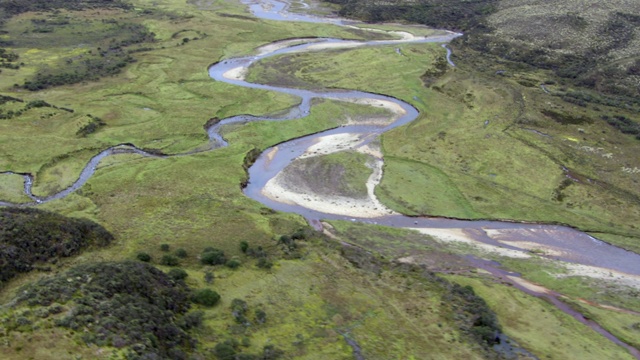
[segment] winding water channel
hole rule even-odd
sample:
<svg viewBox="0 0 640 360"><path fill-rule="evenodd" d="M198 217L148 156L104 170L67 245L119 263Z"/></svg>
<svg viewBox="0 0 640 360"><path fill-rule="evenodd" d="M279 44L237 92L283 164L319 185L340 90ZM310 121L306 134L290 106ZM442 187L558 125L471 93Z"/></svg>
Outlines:
<svg viewBox="0 0 640 360"><path fill-rule="evenodd" d="M606 273L615 278L640 280L640 255L611 245L569 227L498 221L469 221L430 217L409 217L389 211L385 214L375 213L369 216L352 216L347 210L327 211L307 207L305 202L297 203L288 199L279 200L264 189L295 160L312 152L322 152L322 146L328 138L347 139L339 151L367 148L377 137L385 132L413 121L420 113L410 104L388 96L349 90L313 91L246 82L243 75L251 64L268 57L299 52L313 52L332 47L354 47L426 42L446 43L460 34L443 32L443 36L423 37L403 37L398 40L372 41L360 41L324 38L287 40L259 48L255 55L223 60L210 67L209 74L214 80L249 88L280 92L300 97L300 104L292 108L284 115L276 117L239 115L225 119L207 129L210 141L208 151L227 145L219 130L225 125L259 120L276 121L303 118L311 112L312 98L393 104L401 110L392 122L382 125L348 125L292 140L265 150L249 170L249 182L244 191L246 195L276 210L301 214L315 227L322 227L320 220L348 220L417 230L427 234L472 243L520 257L529 257L531 250L544 249L542 256L561 261L575 267L587 268L594 273ZM18 204L0 200L0 206L32 206L63 198L83 186L92 176L101 160L109 156L122 153L134 153L148 157L186 156L192 154L158 155L143 151L130 144L122 144L105 150L91 159L73 185L58 193L43 197L35 196L31 190L34 179L28 174L0 173L24 176L24 192L33 202ZM287 12L288 2L279 0L245 2L255 16L271 20L320 22L352 27L354 22L337 19L329 19ZM588 325L619 345L624 346L636 357L640 359L640 352L623 343L593 322ZM584 317L561 303L554 304L560 308L586 324ZM508 277L513 275L502 273L489 263L477 264L498 276ZM520 286L522 290L534 295L557 299L552 293L542 293ZM447 60L451 66L455 66L450 57L452 51L443 44L447 51ZM376 158L381 177L382 156ZM335 148L324 153L336 152Z"/></svg>

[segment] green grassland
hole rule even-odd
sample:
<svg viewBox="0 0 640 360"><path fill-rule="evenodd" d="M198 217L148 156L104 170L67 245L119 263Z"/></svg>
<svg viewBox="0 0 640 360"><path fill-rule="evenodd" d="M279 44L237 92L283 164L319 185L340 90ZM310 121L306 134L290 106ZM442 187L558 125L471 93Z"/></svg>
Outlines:
<svg viewBox="0 0 640 360"><path fill-rule="evenodd" d="M358 250L314 233L293 244L277 240L306 226L299 216L274 212L245 197L241 191L247 154L293 138L343 124L348 119L380 115L380 111L336 101L321 101L305 119L281 122L259 122L223 128L229 147L193 155L161 159L125 154L106 158L86 185L70 196L40 206L56 213L95 220L116 236L111 245L52 262L50 272L35 271L17 276L0 290L0 348L7 359L112 358L124 358L125 350L109 345L86 345L83 333L42 322L32 326L40 308L25 305L9 306L24 286L85 264L136 259L142 251L151 256L151 264L168 273L174 267L163 264L163 257L185 250L177 265L189 274L185 281L191 289L215 289L223 298L214 308L192 304L192 310L203 310L203 324L189 333L199 342L192 354L213 359L216 345L231 339L236 352L259 354L268 344L284 351L286 358L354 358L345 336L357 343L368 359L454 358L477 359L494 357L468 331L473 317L456 309L463 301L451 296L451 285L417 269L409 270L386 260L419 252L425 258L451 260L433 265L442 270L464 262L453 251L410 232L336 223L341 239L372 251ZM594 109L577 108L536 88L521 85L523 75L496 78L463 66L440 75L426 88L419 77L445 54L437 45L417 44L292 56L292 61L275 58L252 68L251 79L317 87L346 87L389 94L414 104L424 115L415 122L383 137L387 174L379 190L381 199L401 212L474 218L493 217L564 222L606 234L614 241L637 250L637 205L618 194L634 194L635 174L620 173L620 166L637 167L637 143L600 121ZM221 59L251 53L256 47L283 38L317 36L360 38L367 33L320 24L278 23L253 19L239 3L222 1L135 0L133 9L91 9L17 14L6 21L2 39L15 42L10 49L19 56L20 69L2 69L0 93L23 101L2 102L2 114L20 112L9 119L0 119L0 169L34 174L36 195L47 195L71 184L88 159L107 147L123 143L174 154L202 148L207 141L203 127L209 118L244 114L276 114L299 101L288 96L216 83L207 76L207 66ZM532 352L555 356L549 340L541 336L553 328L567 355L578 354L588 358L625 358L626 353L539 301L507 288L464 276L452 280L473 286L496 312L505 332ZM152 39L123 47L136 62L127 62L118 72L33 92L20 87L41 72L63 72L98 54L104 44L126 40L127 32L105 21L113 18L154 34ZM369 175L361 154L337 154L324 159L323 168L350 167L347 188ZM0 200L26 201L19 175L1 175ZM561 124L540 113L545 102L553 111L578 112L594 120L580 124ZM215 247L241 264L237 269L200 263L206 247ZM247 302L249 325L239 323L230 306L235 298ZM562 164L577 174L579 181L563 187ZM620 337L631 338L630 324L611 319L612 329L623 323ZM502 295L510 300L509 312L495 304ZM582 147L604 148L612 160ZM240 250L244 240L256 251L251 255ZM26 108L27 104L40 100L52 106ZM629 115L603 106L602 113ZM266 322L257 322L258 310L266 312ZM550 140L526 129L549 133ZM591 185L587 177L607 185ZM584 347L597 344L590 354Z"/></svg>
<svg viewBox="0 0 640 360"><path fill-rule="evenodd" d="M27 202L31 199L25 195L23 190L24 188L24 179L21 175L13 174L11 175L4 175L0 176L0 198L7 201L22 202Z"/></svg>
<svg viewBox="0 0 640 360"><path fill-rule="evenodd" d="M444 275L447 279L462 285L471 285L478 295L482 296L496 313L505 333L513 340L538 356L544 355L553 358L589 358L627 356L608 346L594 347L588 345L590 341L601 342L592 337L594 332L545 301L524 294L519 290L487 277L464 262L460 257L469 254L498 261L504 268L520 274L523 278L562 294L562 299L587 317L594 320L604 328L630 344L636 343L632 338L638 334L637 324L638 319L636 311L640 308L637 298L637 290L631 287L617 286L607 282L574 276L566 276L566 270L549 260L536 257L529 259L514 259L488 254L466 245L446 245L416 232L342 221L332 221L333 232L341 238L357 246L368 249L386 258L399 259L421 265L431 271L453 275ZM543 330L558 331L557 336L551 337ZM603 353L588 353L596 348ZM569 351L564 353L555 346Z"/></svg>
<svg viewBox="0 0 640 360"><path fill-rule="evenodd" d="M497 76L489 71L477 71L465 63L438 76L424 70L445 54L436 45L417 44L401 46L404 57L397 56L392 46L276 57L254 66L252 77L281 83L306 82L310 88L321 86L367 90L392 95L411 103L422 111L422 115L412 123L382 136L387 168L401 170L384 176L378 194L390 206L409 213L474 218L492 218L565 223L592 231L635 237L639 234L635 222L639 214L637 176L623 169L638 167L635 155L640 144L634 137L620 133L598 117L607 113L630 114L619 109L602 106L597 109L569 104L537 87L550 73L523 71L505 76ZM617 244L638 250L637 242L628 240ZM439 194L431 197L406 195L419 192ZM418 76L424 75L431 87L424 86Z"/></svg>

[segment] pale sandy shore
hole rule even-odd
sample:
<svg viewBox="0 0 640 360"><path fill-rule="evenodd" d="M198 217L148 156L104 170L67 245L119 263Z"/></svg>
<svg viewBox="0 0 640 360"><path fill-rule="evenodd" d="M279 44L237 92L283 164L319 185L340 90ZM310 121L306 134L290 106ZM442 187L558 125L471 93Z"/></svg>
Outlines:
<svg viewBox="0 0 640 360"><path fill-rule="evenodd" d="M239 67L234 68L227 71L223 74L223 77L227 79L234 80L245 80L248 70L247 68L243 66L239 66Z"/></svg>
<svg viewBox="0 0 640 360"><path fill-rule="evenodd" d="M379 202L374 192L382 177L383 163L380 150L375 145L370 144L358 148L360 152L371 155L370 161L365 164L373 170L366 183L367 193L365 197L355 198L337 195L328 196L311 193L302 193L298 191L295 181L287 180L286 169L268 182L262 190L262 194L273 200L292 205L299 205L317 211L329 214L366 218L378 217L395 213ZM357 148L362 140L355 134L338 134L320 138L318 142L310 147L300 158L317 156ZM273 157L275 149L267 156Z"/></svg>
<svg viewBox="0 0 640 360"><path fill-rule="evenodd" d="M521 247L523 250L517 250L504 248L483 243L473 239L473 237L466 234L463 229L434 229L414 228L412 229L424 234L429 235L437 240L448 243L457 242L471 245L486 253L513 258L529 258L532 256L529 252L532 250L538 250L548 254L553 254L554 250L539 244L523 241L510 241L509 245ZM558 277L568 277L575 276L588 277L593 279L604 280L621 285L640 289L640 276L625 273L609 269L586 265L570 263L561 261L553 261L568 271L563 274L554 274ZM530 287L521 280L511 279L528 288ZM499 232L488 229L487 233L496 235ZM524 237L528 235L529 229L522 229ZM533 291L539 291L532 288Z"/></svg>
<svg viewBox="0 0 640 360"><path fill-rule="evenodd" d="M257 48L258 54L260 56L272 53L279 50L296 45L304 43L308 43L322 41L322 39L286 39L288 40L277 41Z"/></svg>
<svg viewBox="0 0 640 360"><path fill-rule="evenodd" d="M463 229L454 228L448 229L426 228L413 228L411 229L432 237L443 242L450 243L462 243L474 246L483 251L503 256L515 258L529 258L532 256L525 252L516 250L498 247L476 241L470 236L465 233Z"/></svg>

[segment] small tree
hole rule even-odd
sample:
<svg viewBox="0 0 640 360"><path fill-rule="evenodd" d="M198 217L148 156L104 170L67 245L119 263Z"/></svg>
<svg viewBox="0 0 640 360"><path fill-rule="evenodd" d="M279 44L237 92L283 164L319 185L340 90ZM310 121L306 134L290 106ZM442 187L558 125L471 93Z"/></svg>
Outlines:
<svg viewBox="0 0 640 360"><path fill-rule="evenodd" d="M161 259L160 263L161 265L170 266L178 266L179 264L179 260L175 256L167 254L165 254Z"/></svg>
<svg viewBox="0 0 640 360"><path fill-rule="evenodd" d="M192 300L194 303L209 307L216 305L219 301L221 297L218 293L212 290L208 289L200 289L193 295Z"/></svg>
<svg viewBox="0 0 640 360"><path fill-rule="evenodd" d="M236 351L233 346L226 342L221 342L223 343L218 343L214 348L214 353L218 359L222 360L235 359Z"/></svg>
<svg viewBox="0 0 640 360"><path fill-rule="evenodd" d="M137 259L143 262L149 262L151 261L151 257L148 253L142 252L141 252L136 255L136 257Z"/></svg>
<svg viewBox="0 0 640 360"><path fill-rule="evenodd" d="M256 320L259 324L263 324L266 322L267 314L261 309L259 309L255 311Z"/></svg>
<svg viewBox="0 0 640 360"><path fill-rule="evenodd" d="M246 254L249 248L249 245L247 241L241 241L240 244L240 250L244 253Z"/></svg>
<svg viewBox="0 0 640 360"><path fill-rule="evenodd" d="M201 256L201 263L207 265L218 265L225 264L227 260L223 251L218 249L211 248L207 248L205 252Z"/></svg>
<svg viewBox="0 0 640 360"><path fill-rule="evenodd" d="M169 277L176 281L180 281L185 279L188 277L188 273L184 270L180 268L172 268L168 273Z"/></svg>

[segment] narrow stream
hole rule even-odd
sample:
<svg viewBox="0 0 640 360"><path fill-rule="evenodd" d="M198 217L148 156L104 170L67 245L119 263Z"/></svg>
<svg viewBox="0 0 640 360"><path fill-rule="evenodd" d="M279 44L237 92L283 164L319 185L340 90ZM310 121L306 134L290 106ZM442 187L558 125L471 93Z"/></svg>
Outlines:
<svg viewBox="0 0 640 360"><path fill-rule="evenodd" d="M608 271L621 276L640 276L640 255L608 244L579 231L564 226L529 224L499 221L471 221L429 217L416 218L395 214L366 218L321 212L298 205L274 200L263 193L266 184L323 137L340 134L356 135L359 140L352 148L364 146L385 132L413 121L419 114L416 108L406 102L384 95L349 90L313 91L251 83L243 80L243 74L250 65L262 59L272 56L291 53L320 51L322 46L335 45L354 47L428 42L445 43L461 34L450 33L446 35L423 38L419 37L400 40L370 41L358 41L338 39L300 39L296 44L260 48L256 55L224 60L210 66L209 73L214 80L249 88L273 91L298 96L301 103L292 108L284 115L278 117L239 115L225 119L207 129L209 137L209 147L204 152L228 145L219 132L221 127L228 124L262 120L277 121L303 118L311 112L311 99L318 98L345 100L366 99L391 102L402 108L404 114L387 126L359 125L344 126L289 141L272 148L266 149L249 170L249 182L244 191L246 195L275 210L300 214L312 224L319 226L321 220L344 220L422 230L445 229L455 229L470 240L497 248L528 254L531 248L523 247L524 243L544 247L548 252L545 256L552 259ZM57 193L44 197L34 196L31 190L33 179L30 174L19 174L25 179L24 192L34 201L20 204L0 201L0 206L32 206L63 198L81 187L90 179L101 160L108 156L124 153L133 153L150 157L186 156L194 153L159 155L146 152L130 144L123 144L106 149L91 159L72 186ZM287 0L244 1L256 16L270 20L320 22L329 23L341 26L350 26L353 22L337 19L326 19L308 15L287 13ZM617 339L595 324L587 324L618 344L624 346L640 360L640 353ZM564 311L571 314L555 296L546 294L556 299L553 303ZM450 48L444 46L447 50L447 59L452 67Z"/></svg>

